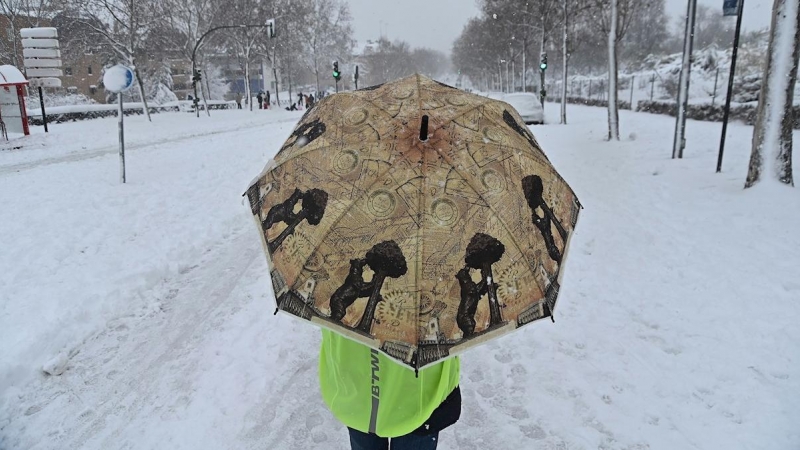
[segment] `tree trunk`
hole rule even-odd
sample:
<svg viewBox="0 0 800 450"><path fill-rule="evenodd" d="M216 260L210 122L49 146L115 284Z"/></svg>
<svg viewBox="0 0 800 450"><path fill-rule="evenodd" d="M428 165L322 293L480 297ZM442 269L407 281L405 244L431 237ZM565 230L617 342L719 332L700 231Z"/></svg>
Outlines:
<svg viewBox="0 0 800 450"><path fill-rule="evenodd" d="M143 111L146 116L148 121L151 122L151 119L147 102L142 78L140 75L138 68L134 64L130 64L133 65L134 71L136 77L140 95L143 106Z"/></svg>
<svg viewBox="0 0 800 450"><path fill-rule="evenodd" d="M206 75L202 77L201 86L201 93L203 97L204 106L208 117L210 117L210 113L207 99L210 95L210 90L208 76L209 73L203 64L203 72Z"/></svg>
<svg viewBox="0 0 800 450"><path fill-rule="evenodd" d="M767 58L765 64L756 122L754 130L750 163L745 188L751 187L760 181L762 173L766 170L768 177L776 177L779 182L793 186L792 162L793 98L800 54L800 6L796 0L775 0L774 4Z"/></svg>
<svg viewBox="0 0 800 450"><path fill-rule="evenodd" d="M527 38L523 38L522 65L522 92L527 92L527 76L526 72L527 66L526 60L527 46Z"/></svg>
<svg viewBox="0 0 800 450"><path fill-rule="evenodd" d="M250 84L250 70L249 55L245 55L245 72L244 76L245 80L245 88L246 98L248 99L249 107L250 111L253 111L253 105L251 89Z"/></svg>
<svg viewBox="0 0 800 450"><path fill-rule="evenodd" d="M609 129L608 140L619 140L619 122L617 82L618 74L617 65L617 39L618 15L617 0L611 0L611 12L609 36L608 49L609 54L608 59L609 64L608 85L608 123Z"/></svg>
<svg viewBox="0 0 800 450"><path fill-rule="evenodd" d="M320 91L319 74L318 65L316 61L315 62L315 68L314 66L316 81L316 91L318 92Z"/></svg>
<svg viewBox="0 0 800 450"><path fill-rule="evenodd" d="M279 84L277 69L274 63L273 64L272 69L273 73L273 77L275 81L275 99L278 109L280 109L280 99L279 95L280 87L280 82Z"/></svg>
<svg viewBox="0 0 800 450"><path fill-rule="evenodd" d="M564 14L562 51L563 65L562 70L561 109L561 113L560 124L567 124L566 110L567 98L568 68L568 19L568 0L562 0L563 12Z"/></svg>

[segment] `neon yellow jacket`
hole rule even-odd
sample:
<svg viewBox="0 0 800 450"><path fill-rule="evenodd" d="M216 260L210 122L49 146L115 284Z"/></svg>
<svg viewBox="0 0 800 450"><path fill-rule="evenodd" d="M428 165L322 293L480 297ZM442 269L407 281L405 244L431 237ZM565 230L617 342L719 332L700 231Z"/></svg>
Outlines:
<svg viewBox="0 0 800 450"><path fill-rule="evenodd" d="M419 428L459 384L460 363L457 357L451 358L430 367L420 370L417 378L414 371L404 367L378 351L343 337L329 330L323 329L319 368L320 386L323 399L335 417L346 426L365 433L370 432L382 437L396 437L405 435Z"/></svg>

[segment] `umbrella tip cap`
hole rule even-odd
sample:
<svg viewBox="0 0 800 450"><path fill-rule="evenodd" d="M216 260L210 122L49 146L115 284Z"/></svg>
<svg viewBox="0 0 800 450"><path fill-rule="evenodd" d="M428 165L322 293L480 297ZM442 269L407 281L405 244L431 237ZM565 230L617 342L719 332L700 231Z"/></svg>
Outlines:
<svg viewBox="0 0 800 450"><path fill-rule="evenodd" d="M425 141L427 141L428 137L428 126L429 118L427 115L423 115L421 119L420 136L420 140L424 142Z"/></svg>

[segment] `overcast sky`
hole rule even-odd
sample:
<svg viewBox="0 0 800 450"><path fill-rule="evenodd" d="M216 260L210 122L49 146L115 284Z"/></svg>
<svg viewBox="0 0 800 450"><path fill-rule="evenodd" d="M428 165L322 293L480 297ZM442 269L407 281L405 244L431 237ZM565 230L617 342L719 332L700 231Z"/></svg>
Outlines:
<svg viewBox="0 0 800 450"><path fill-rule="evenodd" d="M376 39L382 34L391 40L400 39L406 41L413 47L427 47L443 51L449 54L454 40L458 37L469 18L478 16L479 12L474 0L346 0L350 4L355 34L355 38L360 42L370 39ZM746 0L743 22L743 29L755 29L769 26L771 6L774 0ZM685 17L687 0L666 0L667 13L673 17L673 25L677 16ZM707 5L721 12L723 0L697 0L702 4ZM732 16L729 20L736 21Z"/></svg>

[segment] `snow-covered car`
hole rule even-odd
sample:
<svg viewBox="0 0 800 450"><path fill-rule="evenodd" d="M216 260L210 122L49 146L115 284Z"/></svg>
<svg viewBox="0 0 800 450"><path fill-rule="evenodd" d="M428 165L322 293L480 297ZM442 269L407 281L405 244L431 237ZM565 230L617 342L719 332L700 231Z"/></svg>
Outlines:
<svg viewBox="0 0 800 450"><path fill-rule="evenodd" d="M538 96L532 93L511 93L503 96L502 100L513 106L522 117L524 121L527 125L544 123L544 112Z"/></svg>
<svg viewBox="0 0 800 450"><path fill-rule="evenodd" d="M491 99L498 100L502 100L505 94L501 92L486 92L485 96Z"/></svg>

